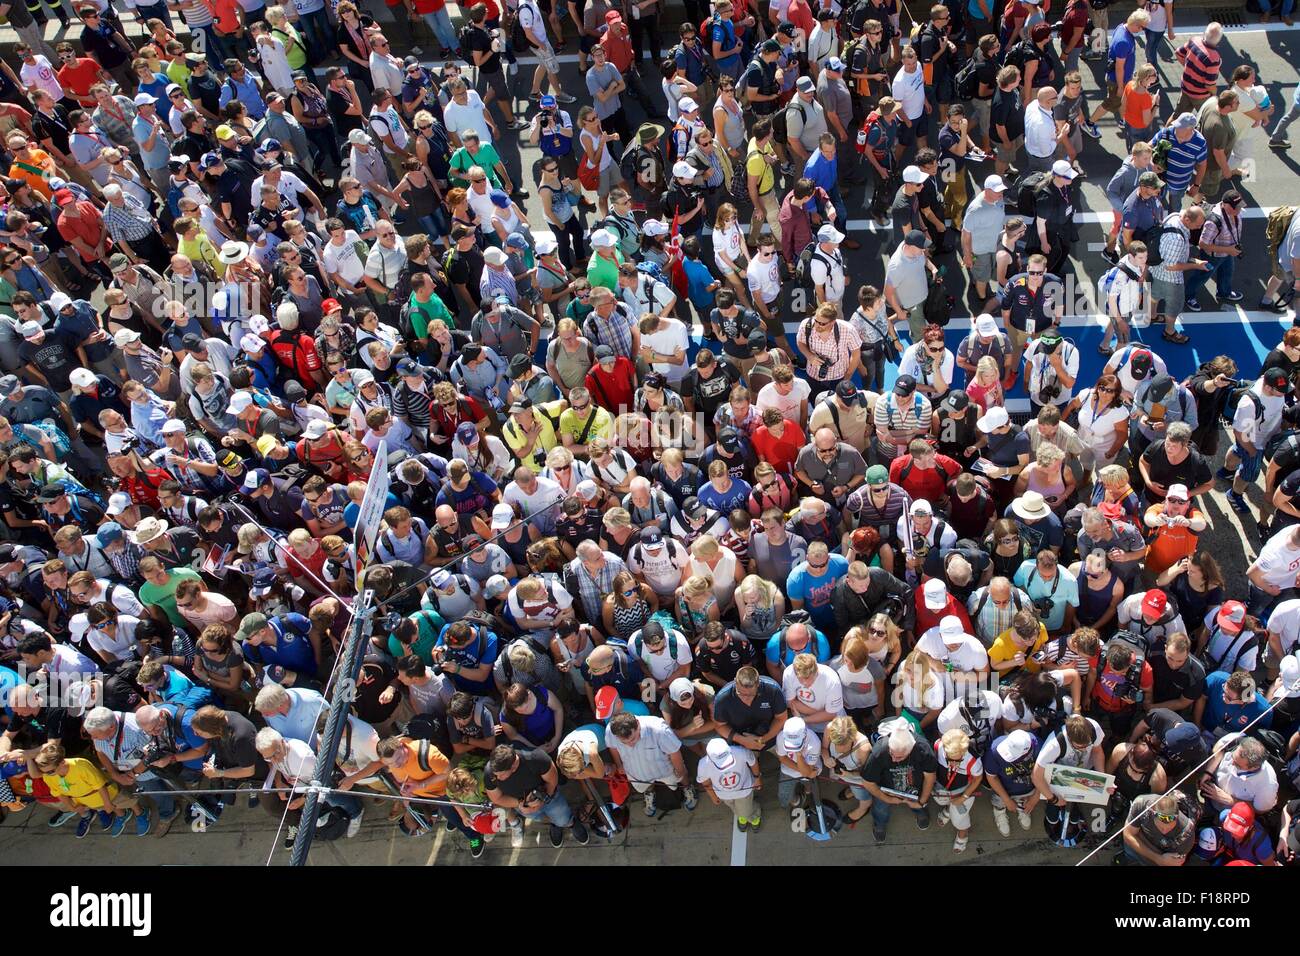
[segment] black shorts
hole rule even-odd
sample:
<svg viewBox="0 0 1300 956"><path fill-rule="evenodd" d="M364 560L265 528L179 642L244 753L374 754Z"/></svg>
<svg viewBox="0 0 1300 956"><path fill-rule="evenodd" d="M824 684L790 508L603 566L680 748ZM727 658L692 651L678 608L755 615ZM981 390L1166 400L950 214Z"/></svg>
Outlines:
<svg viewBox="0 0 1300 956"><path fill-rule="evenodd" d="M968 18L965 27L965 40L973 46L977 46L983 36L991 34L996 36L999 32L990 21L973 18Z"/></svg>
<svg viewBox="0 0 1300 956"><path fill-rule="evenodd" d="M917 135L917 126L926 120L924 112L921 117L916 120L912 121L911 125L903 123L898 124L898 132L897 145L905 147L910 147L916 145Z"/></svg>

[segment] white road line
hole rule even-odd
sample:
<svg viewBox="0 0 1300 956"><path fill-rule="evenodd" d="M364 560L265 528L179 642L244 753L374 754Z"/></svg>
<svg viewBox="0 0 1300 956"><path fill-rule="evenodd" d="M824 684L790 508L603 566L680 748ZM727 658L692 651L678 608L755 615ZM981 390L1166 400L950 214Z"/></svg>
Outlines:
<svg viewBox="0 0 1300 956"><path fill-rule="evenodd" d="M1269 311L1237 309L1238 310L1197 312L1184 311L1179 318L1180 323L1186 326L1224 324L1275 324L1281 327L1291 327L1294 312L1278 313ZM1089 326L1103 327L1106 323L1106 317L1100 314L1064 316L1061 323L1062 328L1081 328ZM966 330L972 327L972 318L968 316L953 316L945 328L949 330ZM783 324L788 335L795 335L800 323L787 321Z"/></svg>
<svg viewBox="0 0 1300 956"><path fill-rule="evenodd" d="M736 819L733 815L733 826L731 847L730 866L735 867L744 867L746 863L748 833L740 830Z"/></svg>

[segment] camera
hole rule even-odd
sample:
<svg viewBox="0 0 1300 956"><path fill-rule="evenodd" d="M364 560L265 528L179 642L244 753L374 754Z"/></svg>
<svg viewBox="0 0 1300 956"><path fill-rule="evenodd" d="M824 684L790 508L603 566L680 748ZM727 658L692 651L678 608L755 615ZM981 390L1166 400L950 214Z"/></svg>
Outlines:
<svg viewBox="0 0 1300 956"><path fill-rule="evenodd" d="M1058 382L1053 381L1040 387L1038 391L1038 396L1041 400L1041 404L1046 404L1055 400L1061 394L1062 388Z"/></svg>
<svg viewBox="0 0 1300 956"><path fill-rule="evenodd" d="M1140 658L1136 658L1125 671L1123 678L1116 687L1115 693L1117 697L1125 701L1139 706L1144 701L1144 693L1141 688L1142 669L1145 662Z"/></svg>
<svg viewBox="0 0 1300 956"><path fill-rule="evenodd" d="M1051 616L1053 609L1053 601L1048 597L1040 597L1032 601L1033 608L1037 616L1041 619L1045 619Z"/></svg>

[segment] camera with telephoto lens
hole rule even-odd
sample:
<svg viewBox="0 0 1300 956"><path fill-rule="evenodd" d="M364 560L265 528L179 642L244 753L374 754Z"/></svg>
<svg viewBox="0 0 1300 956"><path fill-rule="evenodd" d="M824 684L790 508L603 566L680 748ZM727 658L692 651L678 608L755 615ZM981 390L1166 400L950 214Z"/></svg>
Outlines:
<svg viewBox="0 0 1300 956"><path fill-rule="evenodd" d="M1116 685L1115 696L1127 703L1139 705L1144 701L1144 693L1141 688L1142 670L1145 662L1140 658L1135 657L1133 661L1125 671L1122 680Z"/></svg>

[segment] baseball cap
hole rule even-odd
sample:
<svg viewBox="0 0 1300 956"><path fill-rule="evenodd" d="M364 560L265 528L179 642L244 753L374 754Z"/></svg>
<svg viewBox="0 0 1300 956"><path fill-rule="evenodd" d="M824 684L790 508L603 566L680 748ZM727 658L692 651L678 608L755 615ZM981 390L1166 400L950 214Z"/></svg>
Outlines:
<svg viewBox="0 0 1300 956"><path fill-rule="evenodd" d="M142 337L140 333L130 329L122 328L117 331L114 335L114 343L117 348L124 349L127 345L139 340Z"/></svg>
<svg viewBox="0 0 1300 956"><path fill-rule="evenodd" d="M865 479L867 485L883 485L889 483L889 476L887 468L882 465L877 464L871 466L866 470Z"/></svg>
<svg viewBox="0 0 1300 956"><path fill-rule="evenodd" d="M840 243L844 240L845 235L836 229L834 225L827 223L820 227L817 234L817 238L819 242L826 242L836 244Z"/></svg>
<svg viewBox="0 0 1300 956"><path fill-rule="evenodd" d="M1078 173L1068 160L1057 160L1053 165L1051 171L1053 175L1072 180L1077 177Z"/></svg>
<svg viewBox="0 0 1300 956"><path fill-rule="evenodd" d="M595 695L595 716L597 720L607 720L612 716L615 705L619 697L617 690L611 686L606 686L599 689Z"/></svg>
<svg viewBox="0 0 1300 956"><path fill-rule="evenodd" d="M261 597L270 593L274 586L276 578L274 569L268 567L260 569L254 574L250 591L251 597Z"/></svg>
<svg viewBox="0 0 1300 956"><path fill-rule="evenodd" d="M304 437L310 440L317 440L321 438L328 432L330 425L322 419L312 419L305 427L303 431Z"/></svg>
<svg viewBox="0 0 1300 956"><path fill-rule="evenodd" d="M236 637L241 640L246 639L251 635L267 627L269 622L267 616L260 612L253 612L244 616L242 620Z"/></svg>
<svg viewBox="0 0 1300 956"><path fill-rule="evenodd" d="M1138 185L1149 188L1161 188L1163 185L1158 174L1152 171L1148 171L1141 174L1138 178Z"/></svg>
<svg viewBox="0 0 1300 956"><path fill-rule="evenodd" d="M844 62L837 57L831 56L825 64L825 68L837 72L843 72L846 68Z"/></svg>
<svg viewBox="0 0 1300 956"><path fill-rule="evenodd" d="M227 414L239 415L250 407L253 403L253 399L250 393L242 391L234 393L231 397L227 410Z"/></svg>
<svg viewBox="0 0 1300 956"><path fill-rule="evenodd" d="M415 376L421 374L419 364L413 359L408 358L402 360L397 364L396 370L400 376Z"/></svg>
<svg viewBox="0 0 1300 956"><path fill-rule="evenodd" d="M706 753L711 762L720 770L729 770L735 765L735 757L728 742L720 737L712 737L706 746Z"/></svg>
<svg viewBox="0 0 1300 956"><path fill-rule="evenodd" d="M1220 608L1216 616L1216 623L1222 630L1230 634L1239 634L1243 629L1247 615L1245 605L1238 601L1231 600L1224 603Z"/></svg>
<svg viewBox="0 0 1300 956"><path fill-rule="evenodd" d="M1166 495L1166 499L1172 499L1185 501L1189 500L1189 490L1186 485L1177 483L1169 486Z"/></svg>
<svg viewBox="0 0 1300 956"><path fill-rule="evenodd" d="M964 390L958 389L952 389L944 399L941 404L952 412L959 414L964 413L970 404L970 399L968 394Z"/></svg>
<svg viewBox="0 0 1300 956"><path fill-rule="evenodd" d="M865 398L853 382L846 380L839 383L836 387L835 391L837 396L843 401L855 404L865 404Z"/></svg>
<svg viewBox="0 0 1300 956"><path fill-rule="evenodd" d="M1022 758L1032 750L1034 742L1033 736L1027 730L1019 729L1006 735L995 747L996 752L1004 761L1013 762Z"/></svg>
<svg viewBox="0 0 1300 956"><path fill-rule="evenodd" d="M241 350L247 354L252 354L260 352L265 348L267 343L260 336L250 333L241 336L239 343Z"/></svg>
<svg viewBox="0 0 1300 956"><path fill-rule="evenodd" d="M511 586L508 578L503 575L496 574L489 577L483 586L483 594L485 598L490 599L497 597L509 591Z"/></svg>
<svg viewBox="0 0 1300 956"><path fill-rule="evenodd" d="M1146 591L1141 603L1141 608L1144 613L1149 611L1157 616L1163 614L1167 607L1168 602L1167 597L1163 591L1157 588L1153 588Z"/></svg>
<svg viewBox="0 0 1300 956"><path fill-rule="evenodd" d="M43 331L42 326L37 322L28 320L22 323L19 327L20 334L26 339L32 338L39 334Z"/></svg>
<svg viewBox="0 0 1300 956"><path fill-rule="evenodd" d="M612 248L616 246L617 240L615 236L607 229L602 228L597 230L592 233L589 240L591 245L595 248ZM690 175L694 176L694 171L692 166Z"/></svg>
<svg viewBox="0 0 1300 956"><path fill-rule="evenodd" d="M678 108L681 113L689 113L698 110L699 106L693 98L687 96L681 98L678 103Z"/></svg>
<svg viewBox="0 0 1300 956"><path fill-rule="evenodd" d="M912 502L909 510L911 515L915 516L920 515L933 515L933 510L929 500L919 499Z"/></svg>
<svg viewBox="0 0 1300 956"><path fill-rule="evenodd" d="M965 629L959 617L955 615L946 615L940 621L938 626L940 635L944 639L946 644L949 640L959 639L965 635Z"/></svg>
<svg viewBox="0 0 1300 956"><path fill-rule="evenodd" d="M1197 124L1197 120L1195 114L1188 112L1180 114L1173 122L1172 125L1175 129L1184 129L1195 128Z"/></svg>
<svg viewBox="0 0 1300 956"><path fill-rule="evenodd" d="M370 145L372 141L368 134L360 129L354 129L348 135L348 142L352 145Z"/></svg>
<svg viewBox="0 0 1300 956"><path fill-rule="evenodd" d="M688 678L684 677L677 677L669 684L669 694L675 700L681 700L694 695L694 686Z"/></svg>
<svg viewBox="0 0 1300 956"><path fill-rule="evenodd" d="M643 530L640 534L640 542L644 548L649 549L660 548L663 544L663 535L661 530L657 527L652 526Z"/></svg>
<svg viewBox="0 0 1300 956"><path fill-rule="evenodd" d="M990 433L1010 423L1009 414L1003 406L993 406L986 413L977 420L977 427L981 432Z"/></svg>
<svg viewBox="0 0 1300 956"><path fill-rule="evenodd" d="M1289 654L1282 658L1279 664L1279 675L1280 685L1279 689L1283 692L1283 696L1291 698L1300 697L1300 659L1293 654Z"/></svg>
<svg viewBox="0 0 1300 956"><path fill-rule="evenodd" d="M1001 176L996 174L991 174L984 179L983 188L987 190L991 190L999 193L1004 192L1007 188L1005 182Z"/></svg>
<svg viewBox="0 0 1300 956"><path fill-rule="evenodd" d="M552 109L557 107L558 102L554 95L550 94L545 94L540 100L539 104L541 109Z"/></svg>
<svg viewBox="0 0 1300 956"><path fill-rule="evenodd" d="M131 506L132 501L128 493L122 492L116 492L110 496L109 500L105 509L106 516L115 517L121 514Z"/></svg>
<svg viewBox="0 0 1300 956"><path fill-rule="evenodd" d="M462 444L467 446L473 443L478 434L477 429L473 423L469 422L462 422L457 428L455 433L456 437Z"/></svg>
<svg viewBox="0 0 1300 956"><path fill-rule="evenodd" d="M923 249L929 246L930 242L924 233L919 230L911 230L904 236L904 243L910 246Z"/></svg>
<svg viewBox="0 0 1300 956"><path fill-rule="evenodd" d="M989 313L984 313L977 317L975 324L977 334L981 336L994 336L998 334L998 328L996 320Z"/></svg>
<svg viewBox="0 0 1300 956"><path fill-rule="evenodd" d="M269 481L269 473L266 469L257 468L249 471L245 476L241 486L242 490L249 492L257 490L265 483Z"/></svg>
<svg viewBox="0 0 1300 956"><path fill-rule="evenodd" d="M939 610L947 606L948 594L944 581L933 578L925 582L922 589L924 602L926 608L933 611Z"/></svg>
<svg viewBox="0 0 1300 956"><path fill-rule="evenodd" d="M607 345L597 345L594 350L594 354L597 361L602 361L608 359L614 359L616 356L613 348Z"/></svg>
<svg viewBox="0 0 1300 956"><path fill-rule="evenodd" d="M782 731L782 740L784 745L791 749L801 748L806 738L807 728L805 720L800 717L792 717L785 722Z"/></svg>
<svg viewBox="0 0 1300 956"><path fill-rule="evenodd" d="M147 105L157 105L157 99L153 96L147 93L138 93L135 97L133 102L137 107Z"/></svg>
<svg viewBox="0 0 1300 956"><path fill-rule="evenodd" d="M1129 363L1131 371L1135 378L1143 378L1150 372L1154 365L1152 353L1146 349L1136 349L1131 353Z"/></svg>
<svg viewBox="0 0 1300 956"><path fill-rule="evenodd" d="M733 427L728 426L719 430L717 442L719 446L728 452L736 452L740 446L740 441L739 432Z"/></svg>
<svg viewBox="0 0 1300 956"><path fill-rule="evenodd" d="M803 92L813 92L815 89L815 84L811 77L805 76L801 76L796 84L798 91Z"/></svg>
<svg viewBox="0 0 1300 956"><path fill-rule="evenodd" d="M125 533L121 525L115 522L106 522L100 526L95 536L98 542L102 546L107 546L124 539Z"/></svg>
<svg viewBox="0 0 1300 956"><path fill-rule="evenodd" d="M642 228L644 234L652 237L665 236L669 234L670 228L668 224L659 219L647 219Z"/></svg>
<svg viewBox="0 0 1300 956"><path fill-rule="evenodd" d="M1284 393L1290 392L1291 389L1290 382L1285 371L1278 367L1274 366L1264 371L1262 378L1264 384Z"/></svg>
<svg viewBox="0 0 1300 956"><path fill-rule="evenodd" d="M674 177L683 178L694 178L697 174L696 168L689 163L684 161L677 161L672 168L672 173Z"/></svg>
<svg viewBox="0 0 1300 956"><path fill-rule="evenodd" d="M589 479L584 479L578 482L575 490L578 497L587 500L594 499L599 493L599 488L593 480Z"/></svg>
<svg viewBox="0 0 1300 956"><path fill-rule="evenodd" d="M906 396L911 395L915 390L917 384L915 378L909 375L901 375L896 379L893 390L895 394Z"/></svg>
<svg viewBox="0 0 1300 956"><path fill-rule="evenodd" d="M69 375L69 382L74 386L78 388L87 388L95 385L97 378L96 374L91 370L83 368L75 368Z"/></svg>
<svg viewBox="0 0 1300 956"><path fill-rule="evenodd" d="M492 530L497 531L507 528L515 519L515 515L511 505L504 503L499 503L493 507L490 526Z"/></svg>
<svg viewBox="0 0 1300 956"><path fill-rule="evenodd" d="M920 184L926 181L926 175L917 165L909 165L903 170L902 177L903 183Z"/></svg>
<svg viewBox="0 0 1300 956"><path fill-rule="evenodd" d="M1221 825L1224 832L1238 840L1242 840L1246 838L1255 824L1255 812L1252 805L1244 801L1239 801L1226 811Z"/></svg>

